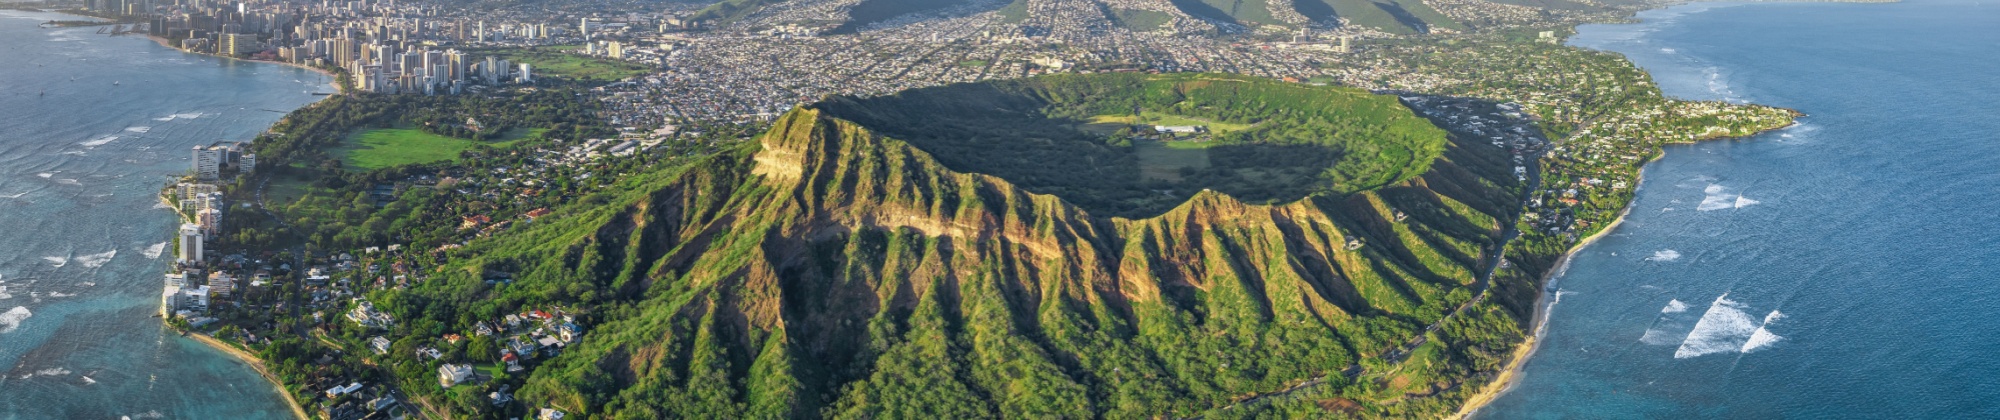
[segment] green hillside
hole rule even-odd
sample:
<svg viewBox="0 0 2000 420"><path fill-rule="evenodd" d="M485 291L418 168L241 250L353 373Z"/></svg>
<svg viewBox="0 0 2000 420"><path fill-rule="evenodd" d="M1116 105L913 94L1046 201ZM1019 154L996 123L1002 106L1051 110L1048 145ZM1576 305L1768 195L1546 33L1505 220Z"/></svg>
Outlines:
<svg viewBox="0 0 2000 420"><path fill-rule="evenodd" d="M1475 372L1491 370L1521 334L1516 320L1493 304L1475 305L1432 330L1426 328L1471 299L1489 250L1522 194L1499 148L1451 140L1390 98L1352 90L1205 74L1068 76L950 86L875 98L838 98L789 112L753 143L697 162L654 167L523 227L506 230L446 253L437 275L406 290L373 297L377 305L427 336L472 329L472 322L530 308L569 307L589 329L581 341L515 375L520 400L585 418L986 418L1231 416L1231 402L1314 380L1315 407L1363 417L1435 417L1454 409L1475 387ZM1310 188L1270 191L1270 204L1250 204L1228 191L1242 186L1225 175L1189 177L1171 205L1090 197L1122 188L1142 189L1133 147L1061 122L1133 111L1133 106L1251 127L1214 138L1208 148L1272 148L1318 161L1287 162L1280 153L1214 154L1211 165L1223 171L1263 171L1296 165L1320 170L1293 180ZM454 394L408 386L420 401L451 401L452 412L487 410ZM436 363L399 362L398 371L418 372Z"/></svg>
<svg viewBox="0 0 2000 420"><path fill-rule="evenodd" d="M704 7L691 16L689 20L702 21L718 21L726 23L738 21L769 5L784 1L785 0L724 0Z"/></svg>
<svg viewBox="0 0 2000 420"><path fill-rule="evenodd" d="M1244 25L1286 25L1285 23L1274 18L1265 0L1173 0L1170 2L1186 14Z"/></svg>
<svg viewBox="0 0 2000 420"><path fill-rule="evenodd" d="M1447 29L1460 31L1467 30L1463 25L1450 19L1419 0L1296 0L1293 5L1300 13L1315 20L1330 21L1336 18L1348 19L1349 24L1372 28L1395 34L1414 34L1420 30Z"/></svg>

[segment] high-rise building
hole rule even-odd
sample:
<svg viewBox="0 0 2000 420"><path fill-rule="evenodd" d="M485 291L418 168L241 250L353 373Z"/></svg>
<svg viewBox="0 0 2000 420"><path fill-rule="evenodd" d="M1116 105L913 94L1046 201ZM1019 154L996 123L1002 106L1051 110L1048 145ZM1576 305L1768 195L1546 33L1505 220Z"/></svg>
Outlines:
<svg viewBox="0 0 2000 420"><path fill-rule="evenodd" d="M217 52L221 54L232 55L244 54L256 51L258 42L255 35L247 34L226 33L220 35L218 48Z"/></svg>
<svg viewBox="0 0 2000 420"><path fill-rule="evenodd" d="M531 68L529 63L519 63L519 73L518 77L521 83L533 83Z"/></svg>
<svg viewBox="0 0 2000 420"><path fill-rule="evenodd" d="M219 229L222 218L222 214L221 210L213 207L209 207L200 210L195 213L196 222L200 227L203 234L207 236L213 236L219 234Z"/></svg>
<svg viewBox="0 0 2000 420"><path fill-rule="evenodd" d="M203 236L199 225L191 223L186 223L181 226L179 235L178 262L185 264L192 264L200 262L203 251Z"/></svg>
<svg viewBox="0 0 2000 420"><path fill-rule="evenodd" d="M199 180L217 180L220 176L219 172L224 156L225 150L201 146L194 146L192 168Z"/></svg>

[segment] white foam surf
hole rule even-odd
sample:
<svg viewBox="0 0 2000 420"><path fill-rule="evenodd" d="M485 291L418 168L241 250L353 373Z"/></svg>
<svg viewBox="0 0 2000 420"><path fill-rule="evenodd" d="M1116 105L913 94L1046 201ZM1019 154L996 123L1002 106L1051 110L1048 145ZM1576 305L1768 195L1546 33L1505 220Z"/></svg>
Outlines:
<svg viewBox="0 0 2000 420"><path fill-rule="evenodd" d="M146 133L150 131L151 127L147 126L134 126L125 128L125 131L129 132L138 133Z"/></svg>
<svg viewBox="0 0 2000 420"><path fill-rule="evenodd" d="M1759 201L1747 198L1739 194L1729 192L1727 188L1717 184L1711 184L1704 189L1704 199L1696 208L1700 211L1710 211L1728 209L1738 209L1760 203Z"/></svg>
<svg viewBox="0 0 2000 420"><path fill-rule="evenodd" d="M114 249L106 252L75 257L74 260L87 268L94 268L99 267L113 259L118 251Z"/></svg>
<svg viewBox="0 0 2000 420"><path fill-rule="evenodd" d="M1665 314L1685 312L1688 308L1685 303L1676 299L1672 299L1662 310L1661 313Z"/></svg>
<svg viewBox="0 0 2000 420"><path fill-rule="evenodd" d="M121 137L117 135L107 135L105 136L79 143L81 145L88 147L95 147L104 145L117 140Z"/></svg>
<svg viewBox="0 0 2000 420"><path fill-rule="evenodd" d="M33 315L31 311L22 306L17 306L7 311L0 314L0 334L11 332L19 328L24 321Z"/></svg>
<svg viewBox="0 0 2000 420"><path fill-rule="evenodd" d="M3 285L0 285L0 300L10 299L14 296L7 292L7 287Z"/></svg>
<svg viewBox="0 0 2000 420"><path fill-rule="evenodd" d="M1656 251L1652 256L1646 258L1647 261L1670 262L1678 260L1681 256L1680 252L1669 249L1667 250Z"/></svg>
<svg viewBox="0 0 2000 420"><path fill-rule="evenodd" d="M51 263L55 267L59 268L65 266L69 259L65 256L46 256L42 259Z"/></svg>
<svg viewBox="0 0 2000 420"><path fill-rule="evenodd" d="M180 119L191 119L203 117L205 115L200 112L194 112L192 113L178 113L163 117L153 118L154 121L168 122Z"/></svg>
<svg viewBox="0 0 2000 420"><path fill-rule="evenodd" d="M1688 308L1687 304L1677 299L1671 299L1660 311L1660 315L1653 324L1645 331L1640 339L1641 342L1650 345L1672 345L1680 343L1691 328L1687 325L1687 320L1683 314L1687 312Z"/></svg>
<svg viewBox="0 0 2000 420"><path fill-rule="evenodd" d="M1739 351L1759 327L1759 323L1745 312L1746 307L1739 302L1728 300L1726 292L1715 300L1689 333L1676 351L1674 357L1681 359L1696 357L1710 354Z"/></svg>
<svg viewBox="0 0 2000 420"><path fill-rule="evenodd" d="M1762 323L1752 334L1746 341L1741 348L1740 352L1747 353L1766 348L1784 339L1784 337L1772 333L1769 329L1771 324L1786 317L1781 312L1774 310L1767 314Z"/></svg>
<svg viewBox="0 0 2000 420"><path fill-rule="evenodd" d="M73 372L61 367L50 368L38 370L34 372L35 375L44 376L62 376L67 375Z"/></svg>
<svg viewBox="0 0 2000 420"><path fill-rule="evenodd" d="M97 383L97 381L87 376L80 376L83 381L84 381L86 385L91 385Z"/></svg>
<svg viewBox="0 0 2000 420"><path fill-rule="evenodd" d="M168 244L167 242L162 242L149 246L142 251L142 255L149 259L159 259L163 254L165 249Z"/></svg>

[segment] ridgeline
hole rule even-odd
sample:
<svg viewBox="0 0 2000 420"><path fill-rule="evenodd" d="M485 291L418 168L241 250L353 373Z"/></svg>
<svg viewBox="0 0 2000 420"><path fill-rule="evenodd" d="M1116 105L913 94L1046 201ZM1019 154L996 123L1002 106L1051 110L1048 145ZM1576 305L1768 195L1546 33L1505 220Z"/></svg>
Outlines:
<svg viewBox="0 0 2000 420"><path fill-rule="evenodd" d="M592 309L590 334L534 369L517 395L576 415L623 417L1130 417L1227 415L1235 402L1310 382L1323 393L1317 406L1361 416L1437 416L1449 413L1472 387L1458 386L1477 372L1491 371L1520 337L1519 321L1494 305L1467 305L1483 287L1482 274L1523 194L1500 148L1455 140L1385 95L1230 75L1069 75L935 88L876 98L836 98L789 112L753 144L693 164L656 170L643 187L571 206L535 224L470 244L443 274L384 305L424 304L424 317L449 325L473 307L559 304ZM1129 130L1096 135L1078 123L1143 115L1156 108L1177 118L1248 127L1198 140L1222 147L1288 147L1320 163L1296 178L1255 159L1211 165L1214 175L1148 180L1139 153ZM1274 193L1234 178L1278 179L1314 187ZM1267 204L1250 204L1226 192L1230 187L1265 193ZM504 291L481 281L491 272L515 279ZM1158 207L1147 195L1171 197L1179 203Z"/></svg>

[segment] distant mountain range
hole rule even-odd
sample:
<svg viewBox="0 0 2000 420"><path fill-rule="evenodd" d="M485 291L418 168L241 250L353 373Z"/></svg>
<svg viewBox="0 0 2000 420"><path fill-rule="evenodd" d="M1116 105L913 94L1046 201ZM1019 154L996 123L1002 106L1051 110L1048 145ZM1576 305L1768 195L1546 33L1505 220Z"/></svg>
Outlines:
<svg viewBox="0 0 2000 420"><path fill-rule="evenodd" d="M822 18L838 21L838 32L851 32L860 27L900 16L970 6L999 11L1011 21L1027 20L1050 9L1071 13L1080 10L1090 10L1127 29L1142 31L1157 29L1173 19L1195 19L1215 24L1257 28L1290 29L1308 25L1326 27L1353 25L1393 34L1411 34L1444 30L1467 31L1467 23L1455 20L1423 0L1013 0L1009 2L981 2L977 0L725 0L708 6L695 15L695 19L726 24L758 19L760 14L775 5L783 5L785 9L844 10L847 16L826 16ZM1493 4L1531 7L1535 9L1576 11L1601 10L1609 5L1639 2L1633 1L1547 0L1491 0ZM1034 7L1035 3L1059 3L1074 3L1068 7ZM1046 16L1052 20L1086 21L1072 16ZM1467 0L1453 5L1485 3L1489 0ZM759 22L765 24L785 23L783 18Z"/></svg>

